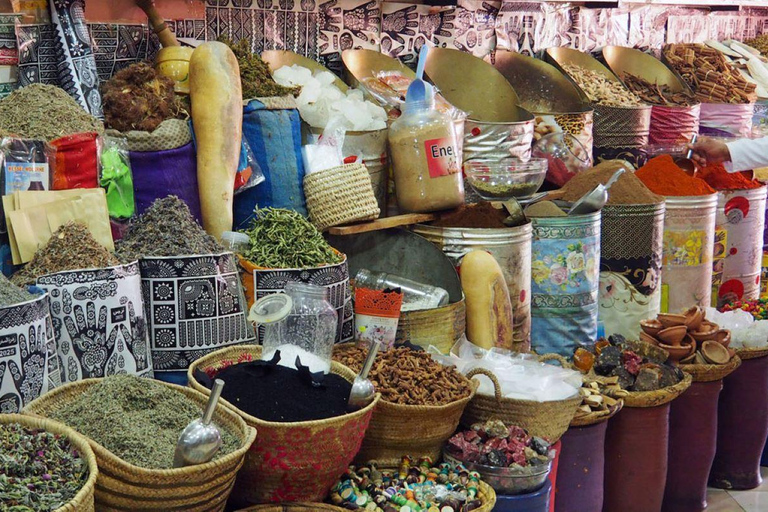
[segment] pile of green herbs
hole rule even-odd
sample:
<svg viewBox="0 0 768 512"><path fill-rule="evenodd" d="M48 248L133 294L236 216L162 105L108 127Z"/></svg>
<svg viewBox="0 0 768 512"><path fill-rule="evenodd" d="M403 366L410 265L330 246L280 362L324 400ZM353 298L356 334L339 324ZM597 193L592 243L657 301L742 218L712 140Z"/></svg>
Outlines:
<svg viewBox="0 0 768 512"><path fill-rule="evenodd" d="M230 47L238 61L241 79L243 99L249 99L267 97L296 96L301 92L301 87L287 87L277 84L273 78L269 65L257 54L252 52L250 41L245 38L236 43L222 36L219 40Z"/></svg>
<svg viewBox="0 0 768 512"><path fill-rule="evenodd" d="M242 231L250 237L250 246L244 257L256 266L273 269L299 269L337 264L343 261L343 256L332 248L325 240L317 228L299 213L291 210L274 208L255 208L254 219L249 229Z"/></svg>
<svg viewBox="0 0 768 512"><path fill-rule="evenodd" d="M30 429L16 423L0 424L0 512L48 512L60 508L72 500L88 480L89 472L87 463L65 437L40 430Z"/></svg>

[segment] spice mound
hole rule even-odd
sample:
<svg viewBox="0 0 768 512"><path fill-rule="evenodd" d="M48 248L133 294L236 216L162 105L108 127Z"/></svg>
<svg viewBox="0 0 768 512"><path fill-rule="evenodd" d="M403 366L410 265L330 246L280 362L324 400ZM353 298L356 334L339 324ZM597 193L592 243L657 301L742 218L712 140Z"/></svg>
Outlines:
<svg viewBox="0 0 768 512"><path fill-rule="evenodd" d="M737 172L735 173L729 173L725 168L723 163L711 164L700 169L698 176L709 184L713 189L726 191L731 190L744 190L760 188L762 185L759 181L746 177L744 173Z"/></svg>
<svg viewBox="0 0 768 512"><path fill-rule="evenodd" d="M628 164L621 160L611 160L603 162L591 169L576 175L563 187L563 199L570 202L576 201L599 184L605 184L619 168L627 169ZM628 170L622 174L609 190L608 204L657 204L664 201L663 197L657 195L650 191L634 173Z"/></svg>
<svg viewBox="0 0 768 512"><path fill-rule="evenodd" d="M102 87L103 110L107 127L123 132L134 130L152 132L165 120L186 117L186 113L174 90L174 80L159 74L147 63L141 61L115 73Z"/></svg>
<svg viewBox="0 0 768 512"><path fill-rule="evenodd" d="M489 202L481 202L462 206L455 210L441 215L432 225L438 227L461 228L479 228L498 229L507 227L504 222L508 216L506 210L502 208L497 208Z"/></svg>
<svg viewBox="0 0 768 512"><path fill-rule="evenodd" d="M66 437L41 430L31 429L17 423L0 424L0 512L47 512L59 509L72 500L84 485L89 475L88 464Z"/></svg>
<svg viewBox="0 0 768 512"><path fill-rule="evenodd" d="M554 203L550 201L540 201L535 203L534 203L525 208L524 213L526 217L533 218L561 217L566 216L566 213Z"/></svg>
<svg viewBox="0 0 768 512"><path fill-rule="evenodd" d="M0 307L6 307L32 300L36 297L11 282L3 275L0 274Z"/></svg>
<svg viewBox="0 0 768 512"><path fill-rule="evenodd" d="M641 77L628 73L622 74L622 79L627 88L635 94L645 102L654 105L677 106L691 106L698 103L694 95L685 90L683 91L673 92L668 85L664 84L652 83Z"/></svg>
<svg viewBox="0 0 768 512"><path fill-rule="evenodd" d="M703 180L696 177L692 177L676 165L671 155L660 155L648 161L644 166L637 170L635 174L653 193L665 196L702 196L716 193L716 191Z"/></svg>
<svg viewBox="0 0 768 512"><path fill-rule="evenodd" d="M405 405L424 405L441 406L469 397L471 393L471 383L452 366L443 366L425 352L405 347L397 347L379 353L369 373L368 377L384 400L393 403ZM356 372L360 371L367 352L367 347L357 346L347 346L334 349L333 359Z"/></svg>
<svg viewBox="0 0 768 512"><path fill-rule="evenodd" d="M180 392L156 381L123 374L104 378L61 408L51 412L50 417L71 427L99 444L123 460L139 467L150 469L172 469L175 449L179 436L189 422L202 417L202 406ZM218 424L223 443L214 460L240 448L240 441L229 431Z"/></svg>
<svg viewBox="0 0 768 512"><path fill-rule="evenodd" d="M562 67L574 80L589 98L594 103L606 106L621 107L634 107L641 106L642 102L635 94L631 92L619 82L614 80L609 80L599 72L573 64L564 64Z"/></svg>
<svg viewBox="0 0 768 512"><path fill-rule="evenodd" d="M18 272L12 276L11 281L18 286L32 285L36 283L37 278L42 276L70 270L102 268L120 264L119 260L113 256L111 252L94 239L87 227L81 223L70 222L61 227L52 234L47 244L38 250L30 262Z"/></svg>
<svg viewBox="0 0 768 512"><path fill-rule="evenodd" d="M104 132L103 123L91 115L67 93L62 89L53 85L31 84L15 91L0 101L0 136L14 136L22 138L50 141L66 135L85 132Z"/></svg>
<svg viewBox="0 0 768 512"><path fill-rule="evenodd" d="M490 420L484 423L475 423L470 430L457 433L448 441L447 449L449 454L459 459L465 463L474 463L496 467L510 467L516 469L531 466L540 466L545 465L551 460L549 456L550 444L545 439L529 435L525 429L517 426L506 426L501 420Z"/></svg>
<svg viewBox="0 0 768 512"><path fill-rule="evenodd" d="M243 99L248 99L266 97L277 97L291 95L299 95L301 87L287 87L276 84L269 66L259 55L252 52L250 41L244 38L237 43L223 37L219 40L230 47L238 61L242 87Z"/></svg>
<svg viewBox="0 0 768 512"><path fill-rule="evenodd" d="M271 269L319 267L343 262L343 256L330 247L316 227L300 214L292 210L273 208L256 208L251 226L243 232L250 237L250 247L243 255L245 259L257 266Z"/></svg>
<svg viewBox="0 0 768 512"><path fill-rule="evenodd" d="M261 420L275 422L292 422L317 420L346 415L347 402L351 389L351 383L335 373L310 373L309 368L300 364L300 358L295 362L297 368L290 368L277 364L280 360L280 350L276 350L274 358L270 361L254 361L238 363L210 373L198 372L195 376L199 383L207 387L213 387L213 378L222 380L226 383L221 394L223 398L242 411Z"/></svg>
<svg viewBox="0 0 768 512"><path fill-rule="evenodd" d="M211 254L224 252L224 248L195 221L186 203L174 195L155 200L145 212L131 223L123 238L117 245L117 255L123 262L130 262L142 257L182 256Z"/></svg>

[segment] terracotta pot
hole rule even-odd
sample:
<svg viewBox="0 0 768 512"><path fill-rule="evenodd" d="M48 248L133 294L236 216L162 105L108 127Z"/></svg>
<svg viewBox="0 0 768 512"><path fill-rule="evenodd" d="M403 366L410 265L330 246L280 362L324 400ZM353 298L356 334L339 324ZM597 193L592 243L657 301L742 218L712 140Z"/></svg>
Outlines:
<svg viewBox="0 0 768 512"><path fill-rule="evenodd" d="M609 421L606 435L605 450L604 497L603 512L660 512L666 483L670 402L660 406L647 408L625 407Z"/></svg>
<svg viewBox="0 0 768 512"><path fill-rule="evenodd" d="M710 475L709 484L714 487L726 489L748 490L759 486L762 480L760 474L760 459L768 437L768 356L759 358L743 360L741 366L724 379L724 385L718 409L718 423L717 450Z"/></svg>
<svg viewBox="0 0 768 512"><path fill-rule="evenodd" d="M601 511L603 504L603 489L605 437L609 420L596 424L584 427L571 427L563 436L560 441L562 445L558 470L558 482L555 495L556 501L555 512L564 512Z"/></svg>
<svg viewBox="0 0 768 512"><path fill-rule="evenodd" d="M718 399L723 386L722 380L707 382L694 382L689 389L671 403L668 457L668 468L662 512L700 512L706 509L707 484L717 444L717 415Z"/></svg>

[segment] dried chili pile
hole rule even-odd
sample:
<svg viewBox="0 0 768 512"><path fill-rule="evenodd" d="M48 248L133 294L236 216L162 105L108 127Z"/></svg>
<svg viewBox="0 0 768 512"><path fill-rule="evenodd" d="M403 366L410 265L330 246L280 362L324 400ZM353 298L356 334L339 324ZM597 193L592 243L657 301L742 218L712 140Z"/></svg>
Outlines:
<svg viewBox="0 0 768 512"><path fill-rule="evenodd" d="M396 347L378 354L368 376L383 399L389 402L406 405L429 405L438 406L447 404L471 396L471 383L452 366L444 366L436 361L427 353L406 347ZM368 349L359 345L335 350L332 358L356 372L360 371Z"/></svg>
<svg viewBox="0 0 768 512"><path fill-rule="evenodd" d="M637 170L635 174L653 193L665 196L702 196L716 193L716 191L703 180L696 177L691 177L675 164L673 158L669 155L660 155L648 161L644 166Z"/></svg>
<svg viewBox="0 0 768 512"><path fill-rule="evenodd" d="M763 185L758 181L749 178L740 172L730 173L726 170L723 164L711 164L700 169L698 175L714 189L726 191L731 190L743 190L760 188Z"/></svg>

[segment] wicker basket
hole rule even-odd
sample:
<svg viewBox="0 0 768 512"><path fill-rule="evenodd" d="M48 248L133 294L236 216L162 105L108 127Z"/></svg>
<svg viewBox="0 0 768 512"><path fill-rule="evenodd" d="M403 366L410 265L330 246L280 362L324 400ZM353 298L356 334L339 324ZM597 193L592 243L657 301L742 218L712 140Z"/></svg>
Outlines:
<svg viewBox="0 0 768 512"><path fill-rule="evenodd" d="M576 415L570 423L570 427L584 427L597 424L608 420L617 414L622 409L624 404L623 399L618 399L616 405L608 409L600 411L595 411L582 415Z"/></svg>
<svg viewBox="0 0 768 512"><path fill-rule="evenodd" d="M225 407L217 406L214 416L215 421L237 435L242 441L241 448L209 463L182 468L161 470L141 468L124 461L93 440L87 439L96 456L99 472L95 495L96 505L99 511L110 512L156 511L213 512L223 511L237 474L242 465L247 451L256 437L256 431L246 425L244 421ZM53 411L74 400L101 379L88 379L59 387L35 400L24 409L24 413L45 417ZM203 408L207 402L207 397L191 389L161 382L161 384L184 394Z"/></svg>
<svg viewBox="0 0 768 512"><path fill-rule="evenodd" d="M312 502L324 499L332 485L348 467L359 448L379 398L378 393L373 402L361 410L345 415L321 420L298 422L270 422L261 420L245 413L223 399L222 403L238 413L247 424L258 429L259 437L247 454L245 464L239 475L233 499L238 506L276 502ZM194 377L194 370L220 369L248 358L258 360L261 355L261 346L242 345L216 351L196 361L188 369L188 381L190 386L205 394L210 394L209 390L198 383ZM332 361L331 371L352 382L357 374L341 364Z"/></svg>
<svg viewBox="0 0 768 512"><path fill-rule="evenodd" d="M370 176L365 166L359 163L345 165L308 174L304 179L304 189L310 220L320 231L332 227L362 221L373 220L379 217L380 211L372 186Z"/></svg>
<svg viewBox="0 0 768 512"><path fill-rule="evenodd" d="M582 400L580 396L563 400L542 402L505 398L501 396L501 387L495 375L489 370L482 368L476 368L466 375L470 378L480 374L489 378L494 383L495 397L480 394L476 394L467 407L461 420L462 424L469 428L475 423L487 421L491 419L498 419L509 425L516 425L526 429L531 435L543 437L554 443L558 441L568 428Z"/></svg>
<svg viewBox="0 0 768 512"><path fill-rule="evenodd" d="M736 350L736 355L742 360L754 359L766 356L768 356L768 348L744 348Z"/></svg>
<svg viewBox="0 0 768 512"><path fill-rule="evenodd" d="M741 358L736 354L727 364L691 364L679 365L680 369L687 373L691 374L693 382L707 382L716 381L724 378L738 368L741 364Z"/></svg>
<svg viewBox="0 0 768 512"><path fill-rule="evenodd" d="M43 430L47 432L64 436L79 452L81 457L88 465L89 474L85 483L72 500L53 512L94 512L94 490L98 475L97 461L93 451L84 437L62 424L48 419L14 414L0 414L0 424L7 424L16 423L28 428Z"/></svg>
<svg viewBox="0 0 768 512"><path fill-rule="evenodd" d="M625 407L630 407L643 408L660 406L672 401L689 388L692 382L692 376L684 371L684 379L675 385L653 391L641 392L629 392L627 396L623 397Z"/></svg>
<svg viewBox="0 0 768 512"><path fill-rule="evenodd" d="M454 345L465 333L466 320L464 299L443 307L426 310L405 311L401 313L396 334L396 342L401 343L408 341L425 349L431 346L436 347L442 354L448 354Z"/></svg>

